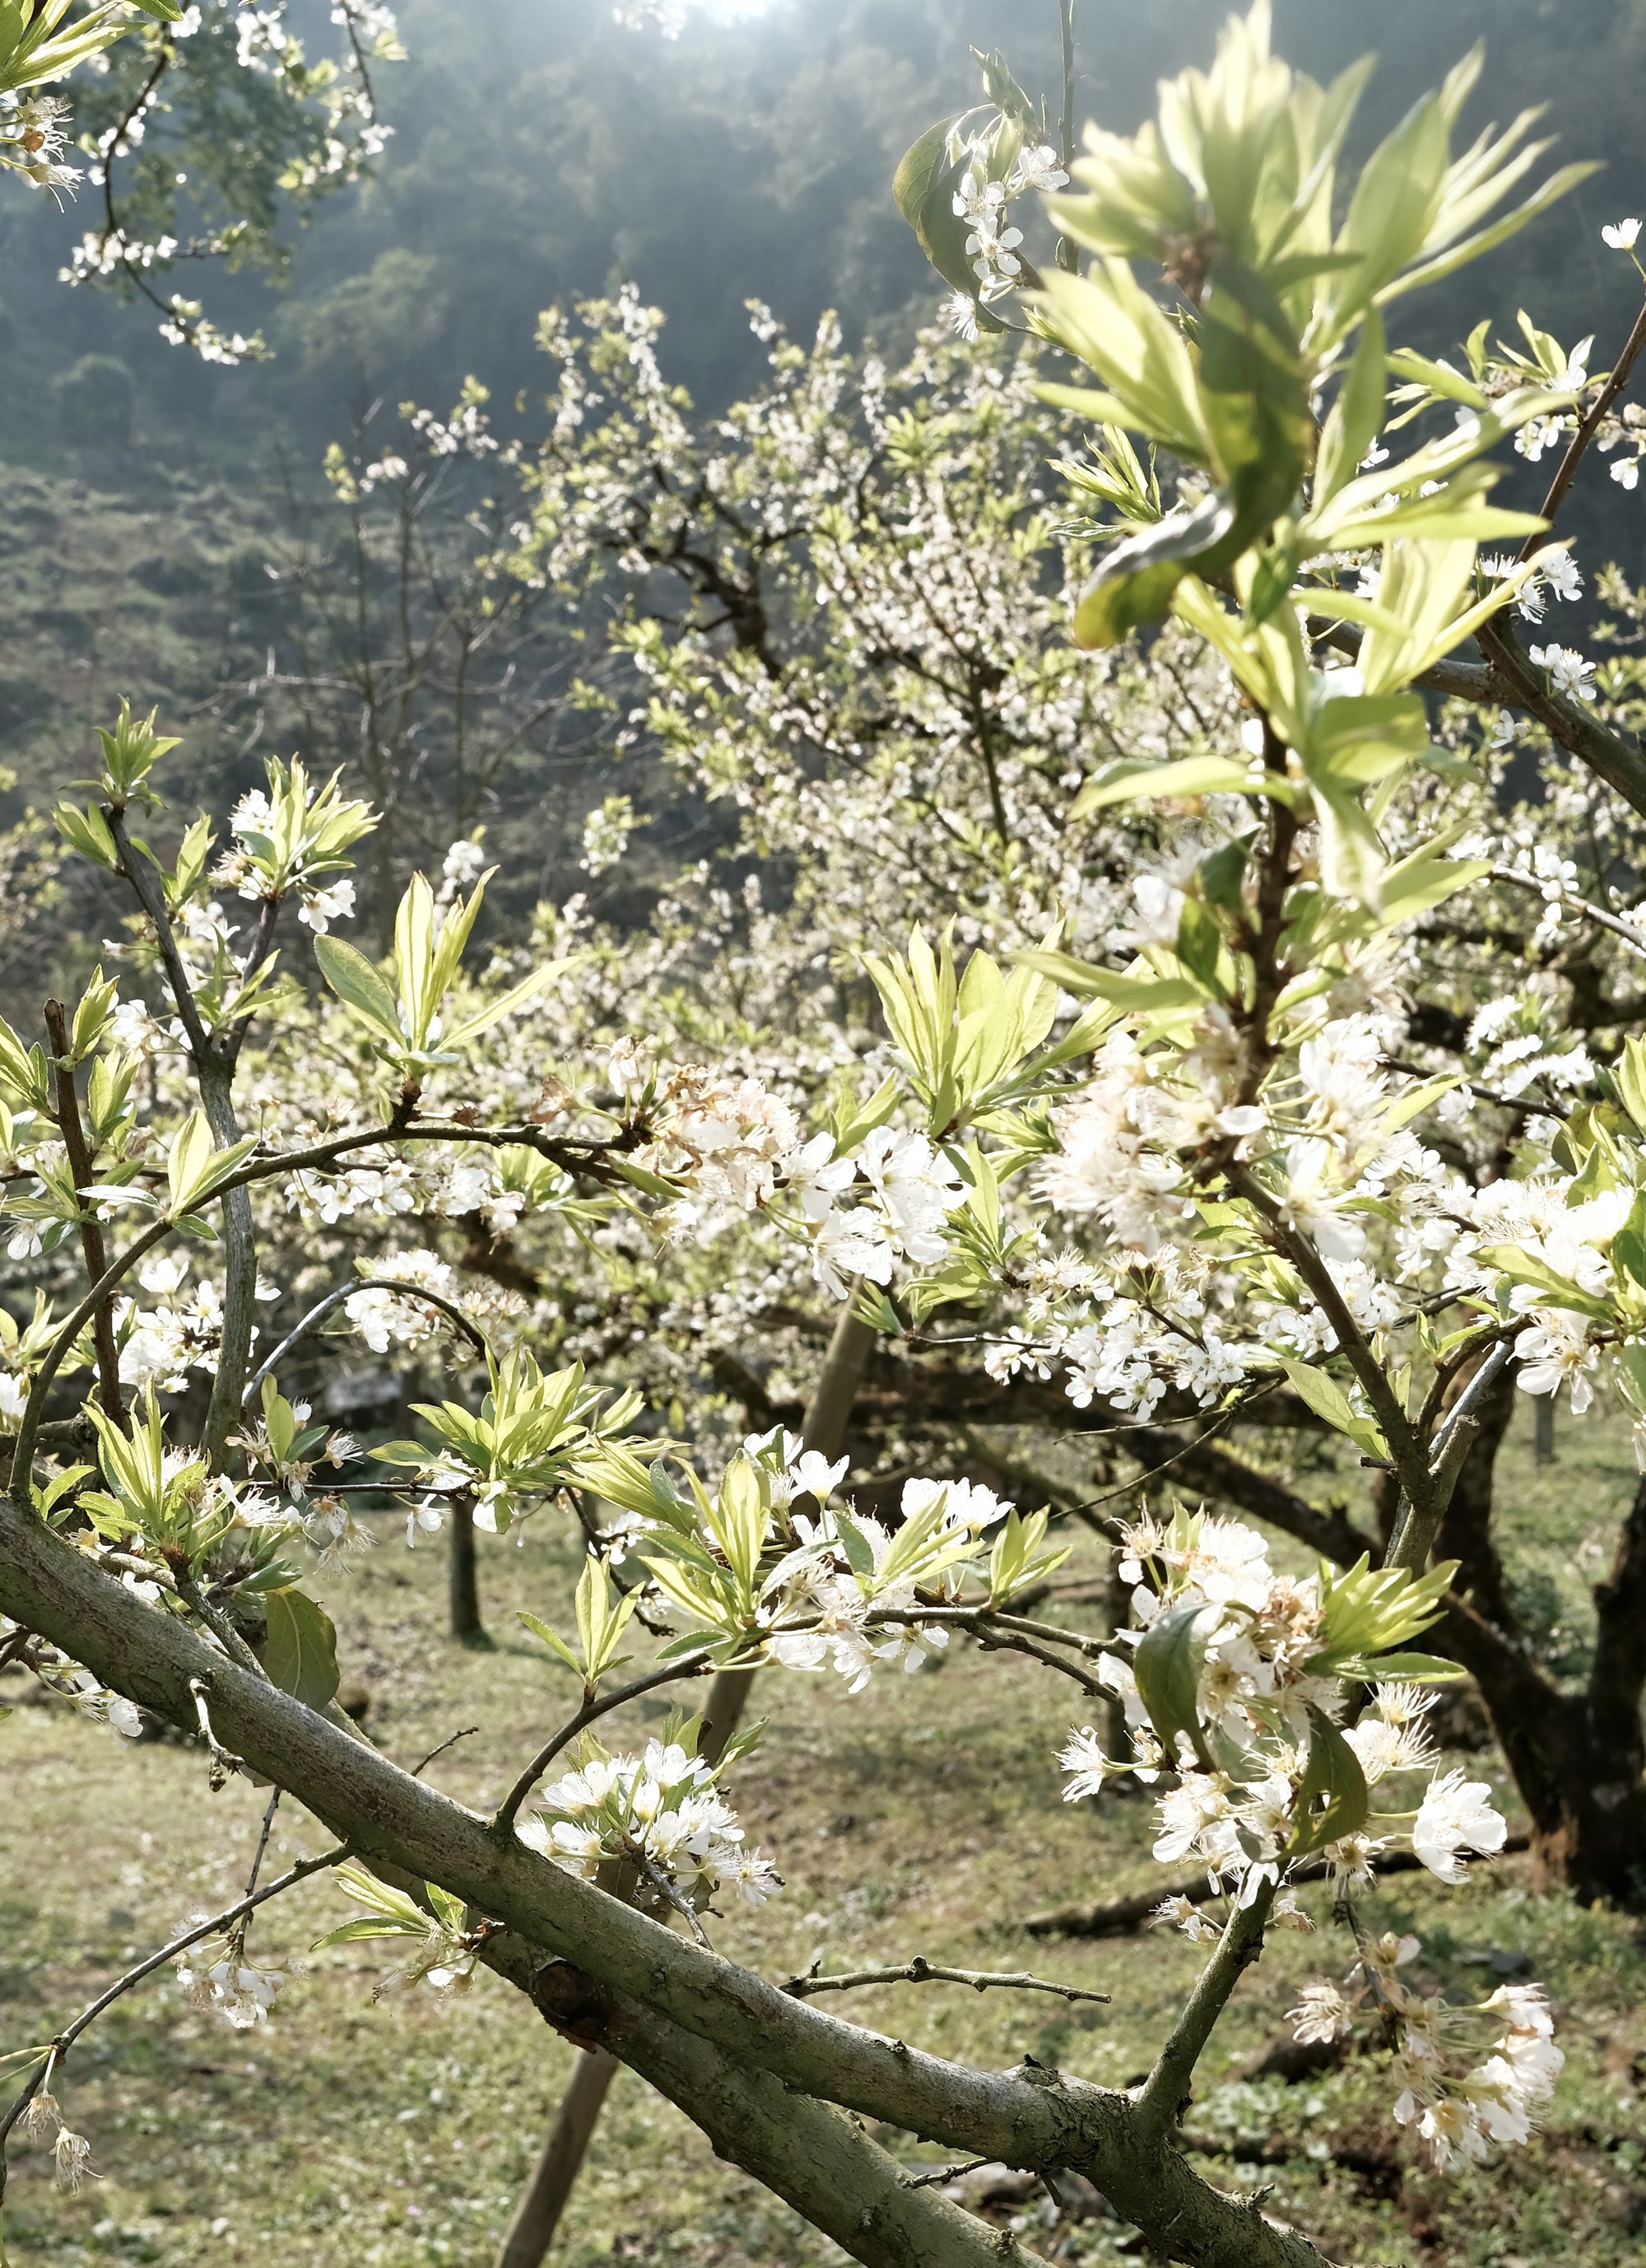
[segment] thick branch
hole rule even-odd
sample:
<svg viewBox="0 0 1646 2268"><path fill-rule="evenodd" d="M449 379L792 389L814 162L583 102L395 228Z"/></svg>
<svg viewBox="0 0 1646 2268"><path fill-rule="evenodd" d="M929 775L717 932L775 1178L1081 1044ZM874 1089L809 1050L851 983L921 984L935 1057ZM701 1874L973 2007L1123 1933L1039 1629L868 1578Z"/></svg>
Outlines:
<svg viewBox="0 0 1646 2268"><path fill-rule="evenodd" d="M825 2015L541 1859L298 1702L216 1657L181 1623L146 1606L9 1499L0 1501L0 1610L57 1643L110 1686L180 1725L194 1721L190 1680L209 1685L217 1734L255 1771L278 1783L367 1857L415 1872L584 1971L630 2004L624 2019L649 2030L653 2015L720 2051L746 2074L766 2073L781 2086L819 2096L958 2149L1041 2169L1073 2163L1143 2228L1167 2231L1179 2257L1215 2268L1318 2268L1313 2248L1222 2197L1138 2129L1129 2100L1063 2074L975 2072Z"/></svg>

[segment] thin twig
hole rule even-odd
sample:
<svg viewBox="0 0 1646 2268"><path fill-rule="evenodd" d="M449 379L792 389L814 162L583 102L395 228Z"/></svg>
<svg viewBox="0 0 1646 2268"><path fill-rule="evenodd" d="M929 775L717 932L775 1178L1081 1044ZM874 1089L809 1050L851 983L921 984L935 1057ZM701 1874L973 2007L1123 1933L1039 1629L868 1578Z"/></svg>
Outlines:
<svg viewBox="0 0 1646 2268"><path fill-rule="evenodd" d="M1386 1373L1353 1315L1334 1275L1308 1237L1297 1231L1287 1219L1282 1206L1246 1168L1231 1162L1227 1169L1229 1184L1259 1212L1276 1248L1290 1262L1333 1327L1341 1348L1363 1387L1384 1434L1403 1486L1411 1500L1426 1503L1429 1492L1427 1465L1412 1425Z"/></svg>
<svg viewBox="0 0 1646 2268"><path fill-rule="evenodd" d="M628 1701L678 1678L707 1675L714 1666L708 1647L646 1674L606 1694L589 1697L578 1712L539 1750L511 1786L489 1823L500 1834L511 1830L518 1810L551 1762L591 1723Z"/></svg>
<svg viewBox="0 0 1646 2268"><path fill-rule="evenodd" d="M1646 958L1646 935L1605 909L1563 889L1561 902L1582 913L1585 917L1615 935L1638 954ZM1509 867L1493 867L1489 879L1495 882L1522 888L1542 897L1544 886L1536 877Z"/></svg>
<svg viewBox="0 0 1646 2268"><path fill-rule="evenodd" d="M490 1352L487 1338L454 1302L436 1292L409 1282L364 1276L338 1285L316 1304L276 1346L248 1381L242 1398L243 1407L248 1407L264 1381L291 1351L306 1336L356 1292L375 1290L420 1301L438 1310L463 1333L483 1359Z"/></svg>
<svg viewBox="0 0 1646 2268"><path fill-rule="evenodd" d="M981 1992L995 1987L1047 1992L1070 2001L1108 2003L1111 1995L1044 1979L1025 1972L989 1972L934 1965L917 1955L906 1964L821 1977L813 1969L786 1981L782 1989L792 1997L805 1999L817 1993L897 1983L947 1983L968 1986Z"/></svg>
<svg viewBox="0 0 1646 2268"><path fill-rule="evenodd" d="M187 1562L180 1553L170 1564L177 1592L186 1605L201 1617L227 1654L237 1665L263 1683L270 1683L266 1668L226 1615L206 1600Z"/></svg>
<svg viewBox="0 0 1646 2268"><path fill-rule="evenodd" d="M263 1818L259 1839L246 1884L245 1896L249 1896L255 1891L261 1866L268 1844L275 1818L283 1791L277 1784L274 1788Z"/></svg>
<svg viewBox="0 0 1646 2268"><path fill-rule="evenodd" d="M1032 1936L1102 1938L1133 1933L1164 1905L1169 1907L1182 1900L1194 1905L1214 1902L1225 1894L1220 1882L1216 1885L1203 1874L1103 1904L1055 1909L1034 1914L1014 1925ZM1373 1855L1368 1861L1375 1876L1423 1872L1422 1861L1409 1851L1392 1850ZM1288 1869L1289 1887L1323 1880L1333 1871L1331 1860L1315 1856L1294 1865ZM1495 1856L1501 1858L1523 1853L1530 1847L1527 1836L1512 1833Z"/></svg>
<svg viewBox="0 0 1646 2268"><path fill-rule="evenodd" d="M980 2169L996 2161L988 2159L979 2158L935 2170L919 2176L908 2176L902 2185L912 2191L944 2183Z"/></svg>
<svg viewBox="0 0 1646 2268"><path fill-rule="evenodd" d="M428 1753L415 1769L411 1776L415 1778L420 1778L428 1766L463 1739L473 1736L480 1731L480 1727L470 1727L453 1734Z"/></svg>
<svg viewBox="0 0 1646 2268"><path fill-rule="evenodd" d="M1591 408L1581 420L1561 460L1541 505L1539 518L1552 526L1572 484L1580 463L1628 379L1646 342L1646 306L1642 304L1617 362ZM1528 534L1519 556L1523 562L1530 559L1547 541L1548 528Z"/></svg>
<svg viewBox="0 0 1646 2268"><path fill-rule="evenodd" d="M199 1732L205 1741L213 1761L214 1774L213 1782L214 1789L222 1784L215 1776L219 1771L224 1776L243 1770L244 1760L223 1748L217 1740L210 1720L206 1686L201 1678L191 1677L188 1682L188 1690L194 1700Z"/></svg>
<svg viewBox="0 0 1646 2268"><path fill-rule="evenodd" d="M217 1184L210 1193L214 1200L261 1181L319 1169L353 1152L415 1141L463 1141L487 1146L531 1147L569 1173L583 1171L598 1182L621 1178L600 1163L606 1151L621 1148L620 1143L569 1146L551 1140L533 1125L486 1130L446 1123L418 1124L408 1116L379 1127L341 1135L297 1152L252 1158ZM99 1301L107 1298L135 1264L177 1226L169 1215L163 1215L138 1234L61 1324L35 1371L12 1457L11 1492L22 1509L32 1510L32 1469L50 1383Z"/></svg>
<svg viewBox="0 0 1646 2268"><path fill-rule="evenodd" d="M227 1909L189 1928L127 1971L87 2006L62 2031L55 2036L42 2054L42 2065L0 2120L0 2179L3 2176L4 2141L44 2080L46 2070L61 2064L77 2040L106 2009L154 1970L204 1940L227 1929L244 1916L314 1874L337 1865L350 1855L351 1846L346 1842L322 1854L297 1863L283 1875L260 1889L254 1889Z"/></svg>
<svg viewBox="0 0 1646 2268"><path fill-rule="evenodd" d="M713 1951L699 1917L673 1881L645 1851L642 1850L636 1852L639 1869L665 1903L683 1916L700 1947Z"/></svg>

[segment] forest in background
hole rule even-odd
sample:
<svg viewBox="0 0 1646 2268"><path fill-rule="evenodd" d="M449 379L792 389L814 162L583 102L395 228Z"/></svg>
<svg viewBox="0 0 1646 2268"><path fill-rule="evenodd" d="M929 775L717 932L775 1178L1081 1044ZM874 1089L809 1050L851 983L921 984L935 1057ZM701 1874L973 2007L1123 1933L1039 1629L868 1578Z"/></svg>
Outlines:
<svg viewBox="0 0 1646 2268"><path fill-rule="evenodd" d="M958 107L974 96L973 49L1009 43L1023 70L1054 76L1055 12L996 0L785 0L740 21L694 12L680 40L624 32L596 0L415 0L401 14L408 59L381 72L382 109L394 133L371 178L293 229L283 278L214 274L209 296L219 321L265 330L272 358L224 370L161 341L151 307L64 286L57 273L88 216L12 188L1 208L0 384L31 408L0 442L0 489L15 536L0 570L0 766L10 783L0 815L11 820L81 770L92 732L123 692L186 734L202 792L256 782L266 754L297 749L319 768L356 758L360 703L319 652L354 605L347 528L321 468L332 444L366 456L400 446L404 401L446 416L471 376L486 387L496 431L540 434L548 371L533 339L540 310L630 281L665 313L665 371L710 411L759 387L766 350L751 334L745 302L764 300L799 341L835 308L849 343L900 355L937 310L932 278L889 195L893 164L937 99ZM1603 264L1599 220L1646 202L1635 96L1646 60L1646 8L1636 0L1390 0L1374 28L1381 61L1354 133L1362 151L1473 41L1488 44L1473 122L1547 104L1546 130L1606 164L1574 197L1575 227L1532 228L1481 265L1481 291L1505 331L1525 303L1569 344L1611 299L1626 325L1628 285ZM604 885L579 867L582 814L646 768L612 763L614 726L558 705L473 813L435 811L401 867L488 819L518 880L504 911L524 919L534 898L587 887L602 913L638 919L672 870L713 848L724 831L649 772L647 857ZM1149 107L1156 78L1205 52L1223 0L1085 0L1076 114L1128 131ZM1280 0L1276 31L1301 66L1326 77L1363 50L1369 26L1349 0ZM1638 500L1595 482L1573 521L1585 553L1638 576L1645 563ZM50 951L77 964L96 944L85 886L49 924ZM525 667L566 685L573 674L540 608ZM1429 351L1454 352L1443 291L1415 303L1415 335ZM0 941L0 995L40 939L27 931ZM462 522L479 490L452 498L445 556L473 557ZM329 679L320 703L291 687L304 671Z"/></svg>

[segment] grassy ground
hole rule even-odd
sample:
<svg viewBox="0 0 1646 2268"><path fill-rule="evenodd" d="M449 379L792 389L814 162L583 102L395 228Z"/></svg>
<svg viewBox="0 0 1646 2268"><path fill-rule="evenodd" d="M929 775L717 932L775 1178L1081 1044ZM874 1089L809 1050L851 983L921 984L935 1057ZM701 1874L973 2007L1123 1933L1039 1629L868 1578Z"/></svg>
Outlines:
<svg viewBox="0 0 1646 2268"><path fill-rule="evenodd" d="M40 2152L17 2149L6 2229L13 2262L312 2263L313 2268L489 2263L567 2073L571 2052L505 1988L483 1975L462 1999L420 1992L373 2003L374 1948L306 1949L347 1908L318 1881L260 1918L252 1948L292 1970L268 2025L235 2034L190 2007L168 1977L132 1996L89 2036L68 2073L65 2110L92 2142L99 2179L76 2199L53 2191ZM776 1856L789 1886L763 1912L719 1924L716 1943L776 1977L809 1962L927 1957L1055 1975L1109 1990L1113 2005L1075 2008L1029 1996L905 1987L856 1996L858 2014L936 2050L1002 2066L1028 2054L1108 2083L1139 2076L1195 1970L1195 1949L1175 1937L1046 1945L1020 1927L1036 1908L1152 1886L1150 1809L1136 1800L1063 1807L1052 1760L1075 1696L1018 1662L960 1650L936 1674L883 1675L855 1700L833 1680L772 1676L760 1697L771 1729L736 1788L750 1832ZM1551 1989L1569 2061L1545 2136L1495 2169L1446 2182L1422 2171L1388 2120L1388 2075L1375 2054L1300 2084L1243 2077L1282 2037L1296 1984L1348 1966L1317 1890L1318 1937L1281 1937L1247 1981L1202 2066L1192 2130L1226 2146L1207 2169L1232 2186L1271 2185L1271 2204L1343 2258L1502 2268L1638 2262L1646 2218L1646 1951L1632 1921L1531 1894L1521 1860L1480 1867L1465 1890L1399 1877L1370 1911L1374 1925L1418 1932L1429 1976L1457 1998L1492 1989L1490 1955L1524 1957ZM18 1707L0 1730L0 2051L43 2036L188 1911L237 1893L254 1843L262 1798L240 1783L209 1798L201 1758L180 1746L124 1747L55 1707ZM428 1549L409 1557L386 1523L378 1549L327 1586L349 1676L368 1687L374 1737L408 1764L462 1727L479 1726L430 1775L467 1801L495 1799L512 1763L562 1711L565 1683L512 1621L516 1607L559 1611L571 1562L548 1529L487 1552L482 1571L496 1652L469 1655L441 1639L441 1560ZM560 2247L566 2261L811 2262L841 2256L711 2154L687 2122L627 2074L620 2078ZM1632 1470L1614 1430L1574 1431L1554 1468L1533 1469L1521 1419L1506 1513L1531 1588L1580 1657L1583 1587ZM1025 2240L1073 2264L1125 2257L1134 2242L1112 2223L1053 2226L1050 2205L1028 2205ZM318 1846L319 1832L301 1814L282 1822L281 1856Z"/></svg>

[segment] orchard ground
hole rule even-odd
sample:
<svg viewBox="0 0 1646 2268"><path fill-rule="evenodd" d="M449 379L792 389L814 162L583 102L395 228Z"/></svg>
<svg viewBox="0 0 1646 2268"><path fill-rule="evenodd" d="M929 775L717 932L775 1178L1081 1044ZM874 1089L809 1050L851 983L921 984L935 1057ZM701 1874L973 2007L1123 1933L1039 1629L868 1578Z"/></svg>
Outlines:
<svg viewBox="0 0 1646 2268"><path fill-rule="evenodd" d="M353 1909L322 1877L268 1909L253 1926L252 1958L290 1971L268 2023L238 2033L191 2007L165 1971L94 2028L68 2068L64 2114L92 2141L99 2178L75 2198L53 2191L46 2153L17 2146L5 2233L13 2262L302 2263L305 2268L486 2268L540 2145L575 2052L483 1971L467 1994L372 1994L392 1948L307 1949ZM1112 1993L1108 2007L937 1984L862 1991L826 2004L935 2051L1001 2067L1027 2056L1117 2086L1141 2077L1202 1956L1178 1935L1062 1941L1031 1939L1021 1924L1038 1909L1163 1887L1147 1797L1063 1805L1054 1751L1084 1712L1077 1689L961 1641L936 1671L940 1701L892 1670L853 1698L836 1678L770 1673L756 1690L768 1733L731 1789L751 1838L775 1855L788 1887L770 1905L709 1923L716 1946L772 1977L912 1957L1052 1977ZM1634 1918L1532 1895L1524 1858L1474 1866L1466 1889L1398 1876L1365 1908L1369 1923L1422 1938L1417 1972L1452 1999L1481 1998L1519 1965L1548 1985L1568 2064L1542 2138L1499 2166L1450 2179L1422 2170L1391 2119L1386 2058L1363 2043L1340 2068L1296 2080L1249 2074L1290 2036L1286 2013L1305 1977L1341 1976L1351 1951L1320 1885L1302 1894L1319 1933L1273 1937L1202 2065L1187 2124L1214 2178L1256 2188L1339 2259L1490 2268L1637 2263L1646 2228L1646 1928ZM197 1795L204 1757L162 1742L129 1752L55 1704L30 1706L14 1677L0 1742L0 2052L43 2038L192 1911L227 1904L243 1887L266 1797L237 1779L217 1798L206 1847L175 1848L169 1825ZM436 1783L473 1805L495 1801L520 1756L571 1708L569 1679L514 1620L522 1607L565 1622L580 1543L555 1513L529 1523L521 1546L482 1539L482 1593L496 1652L468 1653L444 1639L444 1552L405 1550L397 1518L378 1514L377 1548L323 1580L348 1682L367 1690L371 1735L408 1767L453 1732L479 1727L431 1767ZM844 2257L755 2184L714 2160L703 2138L636 2078L621 2075L555 2252L571 2268L604 2259L693 2264L810 2263ZM1622 1423L1561 1424L1558 1462L1537 1465L1525 1395L1503 1461L1503 1543L1532 1586L1518 1602L1547 1650L1576 1669L1586 1642L1585 1594L1635 1476ZM1040 2192L992 2208L1043 2256L1076 2264L1143 2256L1142 2238L1111 2220L1066 2218ZM320 1847L319 1827L298 1810L280 1815L277 1860ZM1522 1825L1491 1748L1459 1756ZM1320 1497L1354 1492L1359 1476L1323 1463L1304 1484ZM1060 1583L1099 1572L1085 1532ZM665 1712L658 1699L628 1712L635 1740ZM932 2171L944 2161L889 2133L881 2138Z"/></svg>

